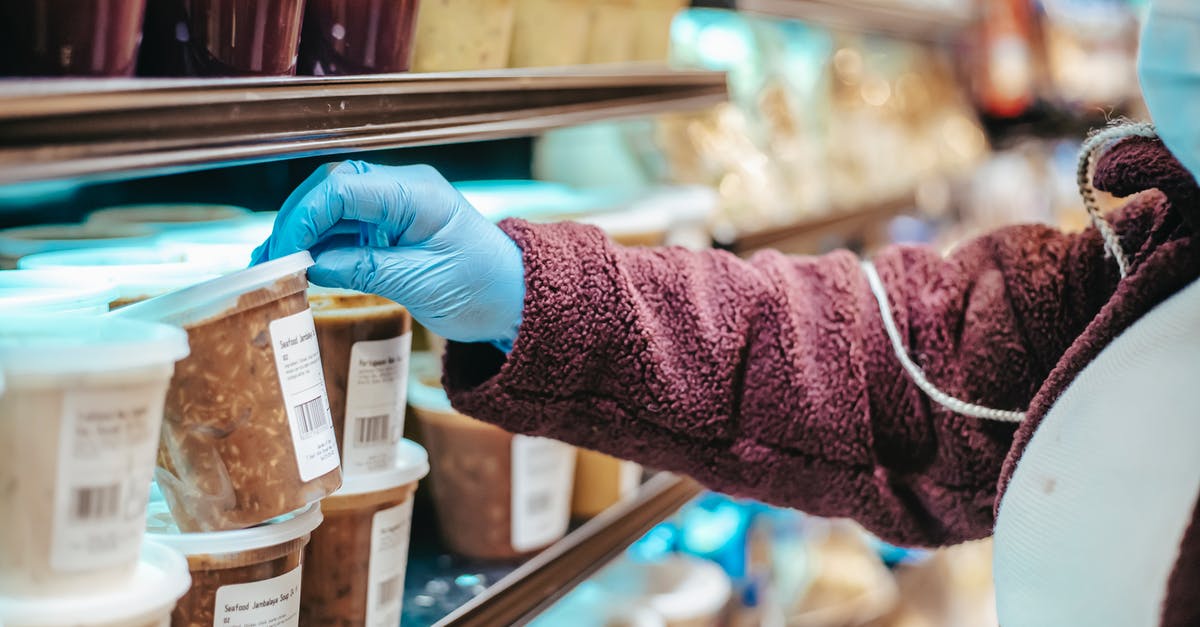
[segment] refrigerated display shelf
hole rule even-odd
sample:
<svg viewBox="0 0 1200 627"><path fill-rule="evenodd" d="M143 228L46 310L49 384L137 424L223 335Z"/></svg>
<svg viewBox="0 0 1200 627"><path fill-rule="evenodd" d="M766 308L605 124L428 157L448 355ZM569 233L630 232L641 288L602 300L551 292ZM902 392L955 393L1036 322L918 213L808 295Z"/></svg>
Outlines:
<svg viewBox="0 0 1200 627"><path fill-rule="evenodd" d="M504 70L466 73L380 75L376 76L207 79L4 80L0 92L0 184L69 178L87 180L108 179L303 156L514 137L587 122L701 108L727 99L724 73L673 70L657 65Z"/></svg>
<svg viewBox="0 0 1200 627"><path fill-rule="evenodd" d="M821 24L835 28L878 33L919 40L940 40L951 39L960 34L969 26L973 18L973 2L907 2L879 0L736 0L736 5L740 10Z"/></svg>
<svg viewBox="0 0 1200 627"><path fill-rule="evenodd" d="M617 556L652 527L671 515L702 491L694 481L669 473L657 473L643 483L637 494L575 527L561 540L522 563L501 563L472 560L450 555L438 540L427 507L423 514L415 516L405 593L402 627L468 627L523 624L534 617Z"/></svg>

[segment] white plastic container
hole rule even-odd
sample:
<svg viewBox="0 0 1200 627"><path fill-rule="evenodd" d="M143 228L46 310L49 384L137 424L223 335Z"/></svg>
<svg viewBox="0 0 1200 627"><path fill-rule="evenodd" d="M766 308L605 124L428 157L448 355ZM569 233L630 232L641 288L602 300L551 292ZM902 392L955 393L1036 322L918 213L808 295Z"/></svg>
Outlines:
<svg viewBox="0 0 1200 627"><path fill-rule="evenodd" d="M0 317L0 370L4 371L7 389L0 401L0 486L0 574L0 595L50 595L112 588L133 572L137 562L149 482L153 474L164 400L175 362L188 354L187 338L181 330L165 325L103 317L81 318L27 317Z"/></svg>
<svg viewBox="0 0 1200 627"><path fill-rule="evenodd" d="M315 625L364 625L368 627L394 627L400 623L414 494L418 483L429 471L428 457L422 446L404 439L399 446L393 469L367 475L347 476L341 489L320 503L325 522L314 533L306 551L301 613L301 623Z"/></svg>
<svg viewBox="0 0 1200 627"><path fill-rule="evenodd" d="M112 283L117 290L117 299L110 305L114 309L215 278L227 271L230 261L225 250L187 253L181 250L173 251L160 246L72 250L42 253L23 257L18 264L21 269L55 270L77 281L82 280ZM248 253L241 266L249 265Z"/></svg>
<svg viewBox="0 0 1200 627"><path fill-rule="evenodd" d="M55 271L37 270L2 270L0 274L0 315L52 314L57 315L97 315L108 312L110 303L117 298L117 289L107 281L82 281L78 278Z"/></svg>
<svg viewBox="0 0 1200 627"><path fill-rule="evenodd" d="M171 613L177 601L188 589L190 584L187 563L179 553L157 543L147 542L142 544L140 560L132 576L112 590L78 594L63 594L45 597L0 597L0 622L7 627L169 627Z"/></svg>
<svg viewBox="0 0 1200 627"><path fill-rule="evenodd" d="M314 263L308 252L301 252L117 310L115 315L179 325L187 331L192 354L178 365L165 401L163 431L156 479L179 527L188 532L232 530L256 525L326 497L341 485L338 453L313 317L306 298L306 270Z"/></svg>
<svg viewBox="0 0 1200 627"><path fill-rule="evenodd" d="M155 232L146 226L131 224L92 225L84 224L54 224L11 228L0 230L0 269L11 269L17 267L18 260L25 256L39 253L75 249L149 245L153 243Z"/></svg>
<svg viewBox="0 0 1200 627"><path fill-rule="evenodd" d="M212 226L221 225L231 225L245 219L253 213L248 209L230 205L210 204L167 203L156 203L110 207L97 210L88 215L86 222L91 225L137 224L146 226L158 233L174 230L192 228L200 224Z"/></svg>
<svg viewBox="0 0 1200 627"><path fill-rule="evenodd" d="M164 501L153 501L146 521L147 538L165 545L185 555L191 574L191 587L179 601L172 615L172 624L177 626L264 625L296 625L299 617L302 570L304 551L312 532L322 523L322 513L316 503L258 526L240 530L202 533L180 533ZM270 603L257 608L254 603L265 600Z"/></svg>

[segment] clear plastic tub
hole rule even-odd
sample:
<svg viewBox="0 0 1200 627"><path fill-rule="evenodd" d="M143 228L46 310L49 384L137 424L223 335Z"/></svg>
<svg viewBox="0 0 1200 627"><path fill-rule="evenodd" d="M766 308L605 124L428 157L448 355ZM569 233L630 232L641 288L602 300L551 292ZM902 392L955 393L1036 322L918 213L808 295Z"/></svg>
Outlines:
<svg viewBox="0 0 1200 627"><path fill-rule="evenodd" d="M26 256L20 260L19 267L23 269L53 270L76 280L87 279L91 281L112 283L117 290L117 297L109 306L114 309L218 277L228 267L229 259L223 247L220 254L201 255L199 249L191 254L163 247L150 246L58 251ZM244 265L248 264L249 257L246 253Z"/></svg>
<svg viewBox="0 0 1200 627"><path fill-rule="evenodd" d="M141 545L140 559L131 577L120 582L113 590L39 597L0 597L0 622L7 627L169 627L172 611L177 601L188 590L190 583L187 562L179 553L157 543L146 542Z"/></svg>
<svg viewBox="0 0 1200 627"><path fill-rule="evenodd" d="M590 450L578 449L572 494L571 511L573 517L592 517L624 499L636 494L640 485L642 476L642 467L636 463L622 460Z"/></svg>
<svg viewBox="0 0 1200 627"><path fill-rule="evenodd" d="M309 287L308 300L314 316L335 432L340 451L344 478L361 474L385 471L395 466L397 449L403 434L409 359L412 341L412 324L407 309L385 298L353 291L314 287Z"/></svg>
<svg viewBox="0 0 1200 627"><path fill-rule="evenodd" d="M234 226L250 217L253 213L246 208L230 205L208 204L180 204L164 203L120 206L104 208L91 212L87 218L87 225L110 226L128 224L142 225L159 233L192 228L199 226Z"/></svg>
<svg viewBox="0 0 1200 627"><path fill-rule="evenodd" d="M245 245L251 249L261 244L271 235L277 212L255 212L242 219L209 223L197 222L158 232L157 243L167 246L218 245L240 244Z"/></svg>
<svg viewBox="0 0 1200 627"><path fill-rule="evenodd" d="M0 37L4 42L3 53L0 57L0 76L128 76L134 73L146 0L41 0L37 2L25 1L9 1L0 3Z"/></svg>
<svg viewBox="0 0 1200 627"><path fill-rule="evenodd" d="M634 0L593 0L586 58L587 63L625 63L634 60L635 52L637 28Z"/></svg>
<svg viewBox="0 0 1200 627"><path fill-rule="evenodd" d="M261 523L325 497L340 486L341 472L313 319L305 296L307 268L314 262L305 251L120 309L114 315L166 322L186 328L192 355L179 363L167 395L156 479L179 527L187 532L237 529Z"/></svg>
<svg viewBox="0 0 1200 627"><path fill-rule="evenodd" d="M142 48L138 65L138 74L153 76L283 76L295 74L304 0L153 0L147 4Z"/></svg>
<svg viewBox="0 0 1200 627"><path fill-rule="evenodd" d="M588 48L592 0L517 0L509 63L510 67L563 66L577 65L586 62Z"/></svg>
<svg viewBox="0 0 1200 627"><path fill-rule="evenodd" d="M391 0L387 2L366 2L362 0L307 0L300 49L300 73L318 75L370 74L404 72L410 68L419 0Z"/></svg>
<svg viewBox="0 0 1200 627"><path fill-rule="evenodd" d="M634 51L634 60L643 61L665 62L669 59L671 26L674 16L690 4L686 0L634 0L636 11L636 22L637 30Z"/></svg>
<svg viewBox="0 0 1200 627"><path fill-rule="evenodd" d="M18 260L26 255L72 249L152 245L156 233L147 226L132 224L57 224L21 227L0 230L0 269L12 269L17 267Z"/></svg>
<svg viewBox="0 0 1200 627"><path fill-rule="evenodd" d="M671 225L671 217L667 212L650 210L629 210L624 211L596 214L577 218L578 222L599 227L614 241L625 246L660 246L665 242Z"/></svg>
<svg viewBox="0 0 1200 627"><path fill-rule="evenodd" d="M499 428L454 412L440 384L439 362L429 354L414 354L409 389L409 400L430 456L432 494L443 539L454 552L478 559L511 559L541 550L565 535L569 522L575 448L553 440L511 434Z"/></svg>
<svg viewBox="0 0 1200 627"><path fill-rule="evenodd" d="M152 501L146 522L147 538L184 554L191 573L191 587L179 601L171 617L171 624L178 627L234 625L293 626L298 625L304 550L310 539L310 534L322 523L322 513L316 503L249 529L202 533L181 533L164 502Z"/></svg>
<svg viewBox="0 0 1200 627"><path fill-rule="evenodd" d="M341 490L320 502L325 521L314 533L306 550L301 612L301 623L308 625L394 627L400 624L414 494L419 480L429 472L426 451L415 443L404 440L393 468L383 472L346 478Z"/></svg>
<svg viewBox="0 0 1200 627"><path fill-rule="evenodd" d="M0 594L39 595L82 592L110 587L135 569L141 540L141 520L146 506L146 488L153 474L164 399L175 362L188 354L187 338L181 330L165 325L100 317L72 318L0 316L0 370L4 371L7 389L0 401L0 515Z"/></svg>
<svg viewBox="0 0 1200 627"><path fill-rule="evenodd" d="M515 13L515 0L422 0L417 19L417 28L412 70L419 72L440 72L497 69L507 67Z"/></svg>
<svg viewBox="0 0 1200 627"><path fill-rule="evenodd" d="M76 277L49 270L2 270L0 274L0 315L15 315L40 313L60 315L98 315L108 311L110 303L117 298L117 289L106 281L91 282L81 281Z"/></svg>

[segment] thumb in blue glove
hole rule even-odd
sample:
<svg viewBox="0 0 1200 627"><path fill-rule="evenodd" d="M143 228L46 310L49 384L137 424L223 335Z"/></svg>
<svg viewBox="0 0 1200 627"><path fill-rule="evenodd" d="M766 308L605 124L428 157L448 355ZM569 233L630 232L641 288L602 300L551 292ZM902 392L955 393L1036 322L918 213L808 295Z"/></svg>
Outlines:
<svg viewBox="0 0 1200 627"><path fill-rule="evenodd" d="M460 342L488 342L509 352L520 325L524 299L524 269L520 249L506 234L476 211L435 169L427 166L379 166L357 160L322 166L291 194L279 212L272 235L254 252L255 263L310 249L317 263L309 270L309 280L321 286L346 288L380 295L405 305L416 320L436 334ZM360 233L364 224L387 240L384 246L363 245Z"/></svg>

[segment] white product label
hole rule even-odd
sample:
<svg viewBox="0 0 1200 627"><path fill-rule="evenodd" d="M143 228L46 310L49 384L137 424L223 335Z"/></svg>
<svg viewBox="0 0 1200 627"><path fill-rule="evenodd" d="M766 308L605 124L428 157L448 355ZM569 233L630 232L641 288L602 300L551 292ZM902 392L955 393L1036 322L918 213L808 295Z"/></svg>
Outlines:
<svg viewBox="0 0 1200 627"><path fill-rule="evenodd" d="M576 451L572 446L550 439L516 435L512 441L512 496L511 537L513 548L519 551L529 551L543 547L562 537L567 531Z"/></svg>
<svg viewBox="0 0 1200 627"><path fill-rule="evenodd" d="M141 546L146 508L157 448L160 425L159 413L163 401L165 383L159 386L124 386L105 390L68 392L63 400L50 560L53 569L65 572L99 569L136 561Z"/></svg>
<svg viewBox="0 0 1200 627"><path fill-rule="evenodd" d="M269 326L279 378L287 413L300 476L303 481L311 481L338 467L339 457L317 341L314 321L310 309L272 321Z"/></svg>
<svg viewBox="0 0 1200 627"><path fill-rule="evenodd" d="M636 494L640 487L643 471L641 465L634 462L626 461L621 461L619 468L619 498L624 499Z"/></svg>
<svg viewBox="0 0 1200 627"><path fill-rule="evenodd" d="M368 576L368 590L365 627L395 627L400 624L405 574L407 564L413 501L412 497L403 504L377 512L373 515Z"/></svg>
<svg viewBox="0 0 1200 627"><path fill-rule="evenodd" d="M399 337L383 340L357 342L352 346L348 373L342 458L344 474L353 475L389 470L395 463L396 446L402 436L411 343L411 332Z"/></svg>
<svg viewBox="0 0 1200 627"><path fill-rule="evenodd" d="M256 582L221 586L216 592L215 599L213 627L297 627L299 623L301 575L301 567L297 566L292 571L270 579Z"/></svg>

